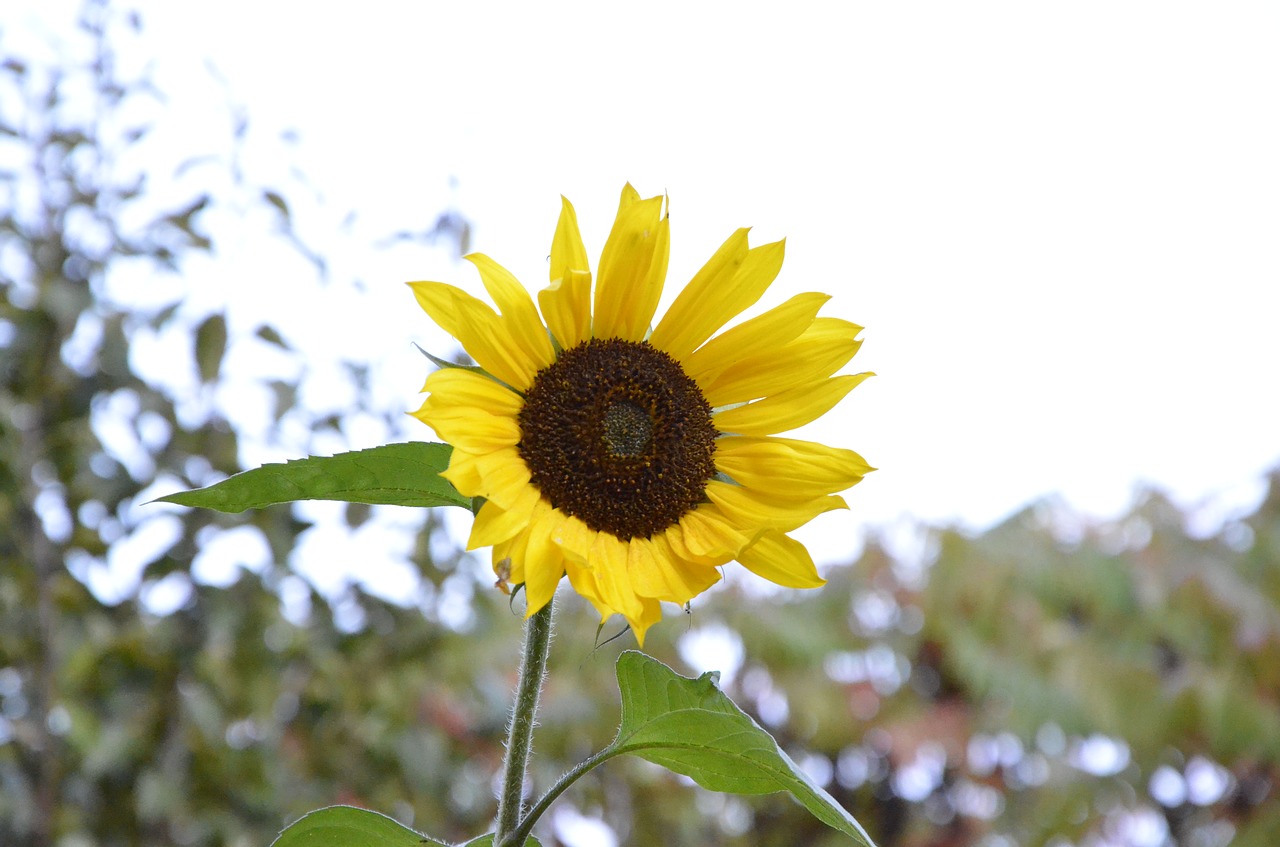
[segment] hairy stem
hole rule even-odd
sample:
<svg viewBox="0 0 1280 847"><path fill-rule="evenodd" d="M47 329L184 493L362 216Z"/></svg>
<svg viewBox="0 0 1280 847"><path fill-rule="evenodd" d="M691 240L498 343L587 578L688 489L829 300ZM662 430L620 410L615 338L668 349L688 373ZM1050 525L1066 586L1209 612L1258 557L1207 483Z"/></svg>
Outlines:
<svg viewBox="0 0 1280 847"><path fill-rule="evenodd" d="M494 840L494 845L503 845L518 828L523 808L523 788L531 746L542 682L545 673L551 638L552 624L552 602L545 606L526 621L524 647L507 743L502 786L499 798L498 817Z"/></svg>

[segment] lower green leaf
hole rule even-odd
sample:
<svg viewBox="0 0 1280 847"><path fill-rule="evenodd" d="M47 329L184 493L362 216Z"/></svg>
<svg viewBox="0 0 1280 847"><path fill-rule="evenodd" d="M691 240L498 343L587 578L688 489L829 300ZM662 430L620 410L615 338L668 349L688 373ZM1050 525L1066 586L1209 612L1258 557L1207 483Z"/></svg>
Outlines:
<svg viewBox="0 0 1280 847"><path fill-rule="evenodd" d="M448 467L452 448L446 444L411 442L393 444L326 457L315 457L268 465L242 472L206 488L176 493L159 498L160 502L232 512L298 500L331 500L374 505L393 505L427 507L452 505L471 509L472 498L462 496L440 473Z"/></svg>
<svg viewBox="0 0 1280 847"><path fill-rule="evenodd" d="M623 652L617 663L617 674L622 696L622 718L618 736L605 752L609 756L628 752L683 775L711 790L743 794L757 794L787 791L818 819L867 847L875 845L860 824L823 789L812 781L760 726L725 696L718 686L718 674L708 672L697 679L683 678L659 661L636 651Z"/></svg>
<svg viewBox="0 0 1280 847"><path fill-rule="evenodd" d="M448 847L444 843L424 836L384 815L367 810L348 806L333 806L308 813L284 829L272 844L272 847Z"/></svg>

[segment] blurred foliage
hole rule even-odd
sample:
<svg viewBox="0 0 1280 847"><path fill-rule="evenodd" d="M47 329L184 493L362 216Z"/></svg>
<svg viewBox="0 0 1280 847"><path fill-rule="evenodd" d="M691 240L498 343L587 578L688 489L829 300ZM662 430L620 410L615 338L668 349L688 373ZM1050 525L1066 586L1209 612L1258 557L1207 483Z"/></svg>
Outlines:
<svg viewBox="0 0 1280 847"><path fill-rule="evenodd" d="M195 401L142 375L136 339L161 332L184 338L191 389L197 401L222 379L220 362L237 345L267 344L288 352L288 334L262 325L245 338L219 307L200 315L183 306L181 263L190 255L210 252L217 236L202 229L202 214L226 204L266 204L284 220L282 235L322 271L324 260L287 227L291 202L280 187L233 182L235 197L196 186L189 197L161 206L148 191L164 175L128 171L121 155L145 142L148 125L130 125L126 105L159 96L145 79L119 79L116 46L141 24L96 2L87 3L79 28L80 58L45 65L17 58L0 29L0 844L67 845L266 845L286 822L314 808L340 802L381 810L441 838L462 840L484 830L494 814L494 776L500 759L519 641L519 606L492 588L483 563L460 555L428 518L416 532L417 583L398 603L356 585L324 594L292 570L304 512L281 507L230 517L145 503L170 491L207 484L240 464L241 436L217 403ZM1188 516L1154 491L1114 522L1091 523L1048 501L978 535L919 528L915 556L889 555L897 547L872 537L855 562L832 570L828 587L812 592L760 592L756 583L729 581L649 633L648 653L682 671L698 645L718 644L726 656L725 690L889 847L1107 844L1268 847L1280 843L1280 474L1255 514L1228 522L1210 537L1188 531ZM714 794L642 761L615 761L592 773L560 801L604 821L625 844L833 845L845 842L781 794L751 799ZM633 641L628 635L601 645L592 613L572 595L563 598L530 782L540 792L569 766L610 742L617 726L613 658ZM192 564L233 527L251 527L269 550L269 565L240 569L231 585L202 583ZM125 588L103 584L115 555L149 537L150 560ZM276 379L277 419L298 407L297 385ZM370 507L349 506L344 515L353 528L370 519ZM312 431L340 428L340 420L311 419ZM538 835L548 845L561 844L550 822ZM243 116L234 117L229 144L242 139Z"/></svg>
<svg viewBox="0 0 1280 847"><path fill-rule="evenodd" d="M927 531L925 553L913 563L894 558L873 541L851 568L835 572L823 596L771 606L768 628L760 626L760 611L725 615L726 623L741 633L748 662L741 679L758 674L790 697L784 732L795 731L798 746L824 755L845 800L883 845L1042 844L1280 844L1277 779L1280 774L1280 477L1279 472L1269 479L1270 493L1256 513L1204 539L1187 531L1190 518L1157 492L1145 492L1126 516L1096 525L1047 500L974 537L943 529Z"/></svg>
<svg viewBox="0 0 1280 847"><path fill-rule="evenodd" d="M73 29L48 36L0 23L0 507L0 844L104 843L263 843L284 818L342 795L321 786L324 778L345 772L340 757L316 761L317 749L397 762L404 752L395 740L382 737L380 754L362 740L383 723L403 725L415 705L396 702L393 718L364 712L365 727L331 723L354 677L313 687L307 663L330 664L339 643L348 658L367 650L378 632L402 630L397 662L409 663L436 638L434 631L392 625L402 608L368 609L360 632L339 632L323 602L313 618L324 634L312 640L304 629L281 628L280 592L292 586L295 609L310 591L285 565L306 523L287 509L258 512L234 523L250 525L275 564L225 590L195 583L190 575L194 555L216 542L231 523L204 511L180 513L145 504L159 494L210 483L240 465L241 441L214 391L231 351L263 344L290 351L283 330L265 324L244 338L231 331L221 306L195 305L181 276L185 260L215 251L207 215L219 209L240 217L258 206L275 210L282 238L322 275L323 265L293 229L282 189L249 183L237 163L250 126L244 115L229 109L224 153L213 157L199 150L168 173L157 172L147 138L165 119L164 102L139 57L141 19L102 0L85 2ZM341 421L291 414L293 441L299 431L341 435ZM297 381L276 380L267 388L280 399L274 424L296 409ZM170 369L190 378L158 381L153 357L162 350ZM269 735L278 754L265 759L248 751ZM358 398L364 373L355 362L348 372ZM355 507L346 513L354 526L368 516ZM161 596L176 613L155 614ZM280 804L279 793L297 795L297 804ZM298 669L277 675L281 658Z"/></svg>

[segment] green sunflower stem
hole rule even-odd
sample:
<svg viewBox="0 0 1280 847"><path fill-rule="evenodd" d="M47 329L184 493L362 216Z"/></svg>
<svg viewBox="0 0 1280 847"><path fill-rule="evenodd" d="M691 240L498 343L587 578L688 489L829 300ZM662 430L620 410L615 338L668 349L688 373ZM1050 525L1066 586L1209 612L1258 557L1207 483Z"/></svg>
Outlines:
<svg viewBox="0 0 1280 847"><path fill-rule="evenodd" d="M497 847L504 847L520 826L523 807L523 789L543 678L545 674L552 632L552 602L549 602L526 621L524 646L506 749L502 787L499 798L498 817L493 844Z"/></svg>

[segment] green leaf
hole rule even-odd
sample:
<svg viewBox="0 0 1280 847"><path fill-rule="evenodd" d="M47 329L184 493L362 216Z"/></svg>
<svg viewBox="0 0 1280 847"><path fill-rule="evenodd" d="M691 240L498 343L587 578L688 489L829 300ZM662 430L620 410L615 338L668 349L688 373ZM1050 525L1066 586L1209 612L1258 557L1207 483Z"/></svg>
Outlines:
<svg viewBox="0 0 1280 847"><path fill-rule="evenodd" d="M216 379L226 350L228 337L225 315L215 314L205 319L197 329L195 339L195 358L202 383L208 383Z"/></svg>
<svg viewBox="0 0 1280 847"><path fill-rule="evenodd" d="M263 190L263 198L274 207L275 207L285 221L288 221L290 217L290 211L287 202L281 194L272 190Z"/></svg>
<svg viewBox="0 0 1280 847"><path fill-rule="evenodd" d="M444 843L428 838L382 814L349 806L333 806L308 813L284 829L272 843L272 847L448 847Z"/></svg>
<svg viewBox="0 0 1280 847"><path fill-rule="evenodd" d="M453 362L443 359L432 354L420 346L414 343L419 352L437 367L443 369L456 369L468 371L493 379L501 384L505 386L506 384L494 378L486 371L479 366Z"/></svg>
<svg viewBox="0 0 1280 847"><path fill-rule="evenodd" d="M462 496L439 473L447 468L452 448L446 444L412 442L393 444L326 457L314 457L264 466L237 474L209 487L158 497L159 501L232 513L297 500L333 500L363 504L429 507L450 505L471 508L471 498Z"/></svg>
<svg viewBox="0 0 1280 847"><path fill-rule="evenodd" d="M617 663L617 675L622 697L622 719L618 735L606 752L611 755L630 753L689 777L702 786L712 790L742 794L761 794L787 790L818 819L867 847L875 845L858 822L794 763L779 747L774 739L719 690L717 673L707 673L696 679L682 677L660 662L638 651L623 652Z"/></svg>
<svg viewBox="0 0 1280 847"><path fill-rule="evenodd" d="M290 346L284 339L276 328L270 325L264 324L256 328L255 335L259 338L284 350L292 350Z"/></svg>

